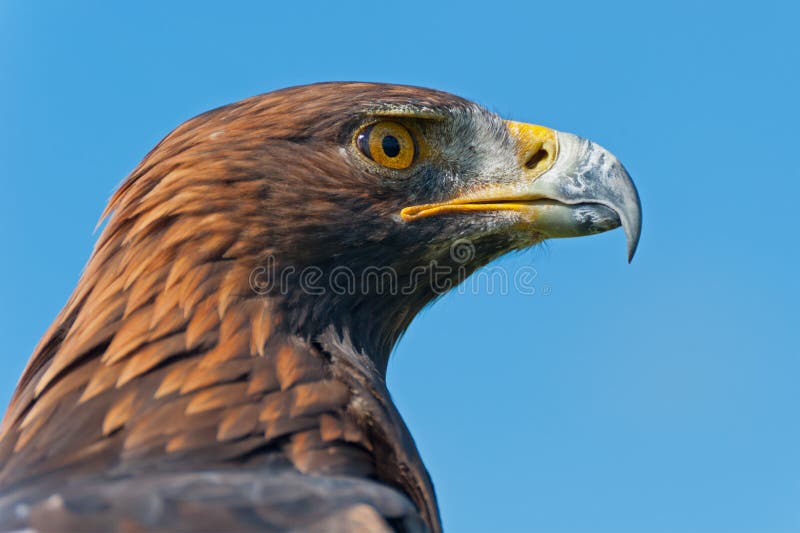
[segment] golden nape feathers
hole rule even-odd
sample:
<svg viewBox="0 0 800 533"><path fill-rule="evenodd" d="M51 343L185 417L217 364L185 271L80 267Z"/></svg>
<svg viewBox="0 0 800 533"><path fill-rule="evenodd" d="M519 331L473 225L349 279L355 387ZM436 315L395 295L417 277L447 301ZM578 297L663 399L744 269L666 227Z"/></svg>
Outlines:
<svg viewBox="0 0 800 533"><path fill-rule="evenodd" d="M145 157L113 196L106 211L107 223L76 289L32 355L3 421L0 451L0 529L82 530L147 529L440 531L441 527L431 481L385 386L386 363L396 341L423 306L497 256L550 238L594 233L623 225L635 249L640 217L635 189L620 164L597 145L545 128L509 123L471 102L434 90L378 84L334 83L291 88L245 100L201 115L176 128ZM586 181L580 193L566 189L566 178ZM452 253L455 242L470 245L467 256Z"/></svg>

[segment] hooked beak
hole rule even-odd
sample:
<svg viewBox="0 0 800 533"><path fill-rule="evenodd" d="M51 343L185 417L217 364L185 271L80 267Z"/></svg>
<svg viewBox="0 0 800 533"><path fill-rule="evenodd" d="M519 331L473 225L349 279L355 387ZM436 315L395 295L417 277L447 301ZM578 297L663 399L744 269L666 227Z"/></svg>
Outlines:
<svg viewBox="0 0 800 533"><path fill-rule="evenodd" d="M609 152L597 144L574 135L539 126L507 121L509 132L517 143L516 175L511 180L483 187L446 202L407 207L401 211L401 217L408 221L441 214L510 210L518 213L523 224L549 238L574 237L599 233L622 226L627 238L628 262L632 259L637 247L641 230L641 207L637 190L623 165Z"/></svg>

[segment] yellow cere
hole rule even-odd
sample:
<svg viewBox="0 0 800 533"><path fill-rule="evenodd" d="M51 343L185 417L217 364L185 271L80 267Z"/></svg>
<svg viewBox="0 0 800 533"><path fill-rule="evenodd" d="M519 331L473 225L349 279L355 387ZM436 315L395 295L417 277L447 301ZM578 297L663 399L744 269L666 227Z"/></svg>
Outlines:
<svg viewBox="0 0 800 533"><path fill-rule="evenodd" d="M505 121L507 127L513 138L517 139L519 163L530 170L538 171L537 174L542 173L550 168L556 160L558 149L556 130L542 126L512 121Z"/></svg>

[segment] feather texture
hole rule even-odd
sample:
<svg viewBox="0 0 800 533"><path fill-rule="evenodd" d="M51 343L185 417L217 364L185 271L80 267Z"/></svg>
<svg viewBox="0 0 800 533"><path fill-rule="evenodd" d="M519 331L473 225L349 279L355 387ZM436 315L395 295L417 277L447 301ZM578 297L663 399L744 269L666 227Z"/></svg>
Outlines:
<svg viewBox="0 0 800 533"><path fill-rule="evenodd" d="M492 120L491 115L452 95L416 88L353 83L299 87L256 97L195 117L169 134L137 167L114 194L103 216L108 219L77 288L33 353L5 417L0 442L0 529L191 529L191 523L210 529L440 531L433 488L412 440L388 396L383 374L390 349L416 312L433 298L433 294L385 297L371 293L350 301L339 293L317 296L268 273L269 294L254 290L252 275L273 257L297 270L308 266L361 268L389 255L404 269L432 243L432 235L392 235L401 190L344 157L344 132L377 108L417 109L424 114L460 113Z"/></svg>

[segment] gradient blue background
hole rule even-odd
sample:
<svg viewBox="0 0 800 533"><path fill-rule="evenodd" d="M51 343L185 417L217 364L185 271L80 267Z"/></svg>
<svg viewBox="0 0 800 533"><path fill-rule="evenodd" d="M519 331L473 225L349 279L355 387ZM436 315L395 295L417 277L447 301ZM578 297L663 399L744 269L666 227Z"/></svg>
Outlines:
<svg viewBox="0 0 800 533"><path fill-rule="evenodd" d="M275 88L323 80L376 80L437 87L478 101L509 118L539 123L594 139L619 155L637 182L645 211L642 241L633 265L626 265L622 232L558 242L499 261L502 267L536 266L538 294L451 294L420 315L399 345L389 370L389 386L417 441L435 482L446 529L455 532L522 531L564 532L800 532L800 350L798 346L798 246L800 46L797 35L798 8L790 2L658 3L555 2L435 4L431 2L332 3L292 7L267 3L65 2L0 2L0 153L2 257L0 264L0 401L6 402L32 348L69 295L93 246L95 222L113 189L156 142L180 122L207 109Z"/></svg>

